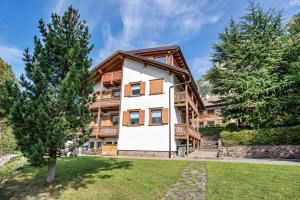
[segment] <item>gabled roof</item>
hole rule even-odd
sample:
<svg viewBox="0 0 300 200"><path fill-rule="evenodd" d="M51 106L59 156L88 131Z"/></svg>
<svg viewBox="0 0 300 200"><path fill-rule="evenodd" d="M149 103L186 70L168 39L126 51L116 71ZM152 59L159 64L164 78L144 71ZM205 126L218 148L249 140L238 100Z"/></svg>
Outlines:
<svg viewBox="0 0 300 200"><path fill-rule="evenodd" d="M197 91L198 91L197 86L194 80L190 70L179 46L175 45L170 45L172 46L168 46L152 48L142 49L130 51L125 51L119 50L115 52L104 60L93 69L95 72L94 77L98 76L102 72L100 71L104 72L106 67L108 67L113 63L122 61L124 57L128 58L142 62L146 65L148 64L162 69L168 70L171 72L185 76L191 78L191 85L194 91L195 95L204 108L203 102L202 101ZM152 53L158 51L156 52L163 51L170 51L175 54L175 59L179 57L179 63L180 67L178 67L163 63L153 60L143 56L142 55L146 53Z"/></svg>

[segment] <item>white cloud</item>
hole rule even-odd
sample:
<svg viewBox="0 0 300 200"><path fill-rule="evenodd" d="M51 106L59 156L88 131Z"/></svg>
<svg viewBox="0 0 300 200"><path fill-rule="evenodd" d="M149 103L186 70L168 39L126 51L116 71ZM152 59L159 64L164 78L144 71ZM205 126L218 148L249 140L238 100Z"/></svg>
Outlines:
<svg viewBox="0 0 300 200"><path fill-rule="evenodd" d="M6 63L11 64L17 63L21 63L22 61L22 57L23 53L22 50L18 49L19 48L4 46L0 46L0 57L2 57Z"/></svg>
<svg viewBox="0 0 300 200"><path fill-rule="evenodd" d="M288 3L289 6L291 7L295 7L300 6L300 0L290 0Z"/></svg>
<svg viewBox="0 0 300 200"><path fill-rule="evenodd" d="M195 79L197 80L207 71L213 66L212 62L210 61L208 57L197 57L188 61L189 66Z"/></svg>
<svg viewBox="0 0 300 200"><path fill-rule="evenodd" d="M103 59L114 51L120 49L127 50L129 49L151 47L161 45L165 45L173 43L176 41L181 41L194 36L198 33L205 24L209 24L216 23L219 19L221 15L220 13L212 14L213 6L213 1L203 1L199 0L195 1L175 0L157 0L149 1L132 0L128 1L120 1L120 14L122 25L122 30L116 34L112 34L109 22L103 30L103 34L105 42L104 47L99 52L99 58Z"/></svg>
<svg viewBox="0 0 300 200"><path fill-rule="evenodd" d="M67 5L67 1L65 0L57 0L55 4L53 10L52 8L52 12L59 14L62 14L65 9L66 9Z"/></svg>

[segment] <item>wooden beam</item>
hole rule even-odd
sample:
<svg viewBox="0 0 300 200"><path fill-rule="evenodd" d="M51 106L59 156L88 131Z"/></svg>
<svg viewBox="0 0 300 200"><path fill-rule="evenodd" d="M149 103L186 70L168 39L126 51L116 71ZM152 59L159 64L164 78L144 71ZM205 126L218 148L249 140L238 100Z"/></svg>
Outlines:
<svg viewBox="0 0 300 200"><path fill-rule="evenodd" d="M185 101L186 107L186 137L187 149L186 147L187 151L187 157L189 154L189 135L188 131L189 123L189 118L188 109L189 111L188 106L188 99L187 97ZM188 94L188 88L186 83L185 88L185 92L187 96Z"/></svg>

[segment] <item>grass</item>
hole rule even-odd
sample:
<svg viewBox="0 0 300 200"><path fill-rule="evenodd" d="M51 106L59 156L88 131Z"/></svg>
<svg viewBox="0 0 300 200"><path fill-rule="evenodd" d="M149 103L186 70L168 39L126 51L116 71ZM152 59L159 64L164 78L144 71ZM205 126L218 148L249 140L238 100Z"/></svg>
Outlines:
<svg viewBox="0 0 300 200"><path fill-rule="evenodd" d="M45 184L46 168L37 168L26 166L21 169L16 171L14 176L8 181L0 187L0 199L90 199L156 199L160 199L168 189L168 187L173 185L180 176L182 171L188 162L184 161L143 160L133 159L101 158L97 157L76 157L72 158L63 158L59 159L54 184Z"/></svg>
<svg viewBox="0 0 300 200"><path fill-rule="evenodd" d="M20 154L13 158L7 163L3 166L0 166L0 185L3 184L13 176L16 170L21 168L22 167L27 164L27 162L25 158Z"/></svg>
<svg viewBox="0 0 300 200"><path fill-rule="evenodd" d="M161 199L167 190L174 185L176 181L180 179L181 174L187 165L188 161L149 160L131 159L88 157L61 158L59 160L54 184L46 184L45 180L47 168L34 168L24 164L24 160L19 156L12 161L0 168L0 178L7 182L0 184L0 199L77 199L81 200L106 199ZM238 163L207 162L206 166L207 170L207 200L219 200L226 199L230 200L273 199L279 200L284 199L300 199L300 166L254 164Z"/></svg>
<svg viewBox="0 0 300 200"><path fill-rule="evenodd" d="M242 200L260 199L269 200L280 200L284 199L288 200L293 199L300 199L300 166L269 165L257 164L233 163L209 162L207 164L208 181L207 185L208 191L207 200L220 200L224 199L237 200L241 199Z"/></svg>

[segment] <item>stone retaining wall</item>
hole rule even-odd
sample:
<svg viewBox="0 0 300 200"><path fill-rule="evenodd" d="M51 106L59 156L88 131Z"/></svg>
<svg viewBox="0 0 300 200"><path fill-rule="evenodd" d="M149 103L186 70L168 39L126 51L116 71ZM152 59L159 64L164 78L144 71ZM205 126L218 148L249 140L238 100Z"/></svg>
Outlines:
<svg viewBox="0 0 300 200"><path fill-rule="evenodd" d="M167 151L148 151L132 150L118 150L118 155L120 156L124 156L141 157L165 157L165 158L169 156L169 152ZM174 157L176 154L176 152L171 152Z"/></svg>
<svg viewBox="0 0 300 200"><path fill-rule="evenodd" d="M219 147L218 156L218 157L222 159L227 157L236 158L270 158L291 159L300 159L300 145L277 145L271 146L263 145L261 146L241 146L223 147Z"/></svg>

